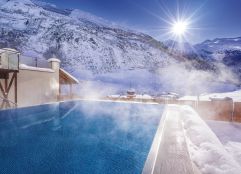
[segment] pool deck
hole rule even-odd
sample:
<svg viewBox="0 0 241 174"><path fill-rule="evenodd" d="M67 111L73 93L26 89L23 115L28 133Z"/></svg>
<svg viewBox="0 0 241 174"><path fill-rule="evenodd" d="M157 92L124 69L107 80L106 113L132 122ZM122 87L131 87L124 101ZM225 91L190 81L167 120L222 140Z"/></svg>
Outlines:
<svg viewBox="0 0 241 174"><path fill-rule="evenodd" d="M188 147L186 143L183 126L182 122L180 118L180 112L175 109L173 111L170 106L165 109L163 114L161 122L154 139L152 147L149 154L144 168L142 174L200 174L200 172L192 162L190 158Z"/></svg>

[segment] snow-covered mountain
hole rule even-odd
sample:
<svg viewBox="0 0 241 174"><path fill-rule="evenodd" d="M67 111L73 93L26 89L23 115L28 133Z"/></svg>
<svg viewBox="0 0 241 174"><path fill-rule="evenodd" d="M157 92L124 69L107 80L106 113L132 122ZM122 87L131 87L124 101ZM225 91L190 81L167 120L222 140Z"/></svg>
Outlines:
<svg viewBox="0 0 241 174"><path fill-rule="evenodd" d="M235 52L237 51L241 51L241 37L236 37L238 38L218 38L211 40L207 40L201 43L200 43L193 45L187 42L181 43L172 40L168 40L164 42L164 45L168 47L168 49L173 49L171 50L177 51L188 54L196 53L197 54L201 57L204 58L211 58L215 60L221 60L225 55L226 52L227 54L233 51Z"/></svg>
<svg viewBox="0 0 241 174"><path fill-rule="evenodd" d="M177 41L169 39L170 40L167 40L163 42L166 47L171 51L173 51L185 53L192 52L193 49L191 44L187 42L184 42L180 43Z"/></svg>
<svg viewBox="0 0 241 174"><path fill-rule="evenodd" d="M1 0L0 15L0 26L1 30L0 37L0 41L1 47L15 47L26 55L41 57L49 57L53 53L60 57L65 67L72 70L79 69L85 69L97 74L101 73L112 72L122 69L144 68L150 70L157 66L163 66L171 61L170 56L163 48L161 43L149 36L141 33L112 27L103 19L82 11L78 10L67 11L58 9L54 6L37 1L23 0L11 0L9 1Z"/></svg>
<svg viewBox="0 0 241 174"><path fill-rule="evenodd" d="M240 79L241 77L241 37L236 37L238 38L221 38L212 40L208 40L194 46L195 49L201 58L205 59L210 59L214 61L220 62L231 68L235 73L239 75Z"/></svg>
<svg viewBox="0 0 241 174"><path fill-rule="evenodd" d="M202 70L213 73L211 78L216 79L219 67L212 62L208 62L198 57L189 57L169 50L162 42L158 41L146 34L124 28L89 13L78 10L64 9L60 9L54 5L36 0L0 0L0 47L10 47L18 49L24 55L36 57L40 59L52 57L54 54L61 59L63 67L79 78L99 80L110 82L126 84L134 83L141 88L145 88L145 85L153 87L157 86L163 87L163 80L168 89L174 86L176 90L181 90L181 84L183 88L194 81L190 77L190 73L195 74L202 74ZM184 74L187 76L181 81L177 77ZM206 76L201 75L199 79L206 80ZM167 68L170 64L172 68ZM173 69L178 69L178 72Z"/></svg>
<svg viewBox="0 0 241 174"><path fill-rule="evenodd" d="M191 59L202 60L206 62L212 62L221 63L227 66L228 67L241 78L241 37L237 37L235 38L219 38L211 40L207 40L203 42L198 44L192 45L188 43L179 43L174 41L170 41L170 40L163 43L168 47L168 49L178 52L187 58Z"/></svg>
<svg viewBox="0 0 241 174"><path fill-rule="evenodd" d="M227 50L241 50L241 37L236 37L238 38L219 38L212 40L207 40L199 44L196 44L194 47L198 50L204 50L212 52L221 52Z"/></svg>

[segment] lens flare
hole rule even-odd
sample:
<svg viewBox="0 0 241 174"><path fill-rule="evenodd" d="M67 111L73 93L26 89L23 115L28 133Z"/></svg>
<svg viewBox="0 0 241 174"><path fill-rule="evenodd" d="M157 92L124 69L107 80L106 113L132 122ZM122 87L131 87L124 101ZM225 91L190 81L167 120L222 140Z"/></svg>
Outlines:
<svg viewBox="0 0 241 174"><path fill-rule="evenodd" d="M191 8L189 4L185 4L179 5L181 4L177 3L176 10L175 12L175 9L169 9L168 6L167 1L163 1L159 0L161 1L157 1L157 4L160 9L160 12L156 13L147 9L143 7L141 7L142 9L155 18L160 21L160 22L159 26L152 28L148 28L148 33L159 40L166 41L168 42L168 49L175 50L177 46L181 48L181 50L185 50L184 46L185 47L184 43L188 43L195 42L199 39L201 29L202 30L206 30L209 28L200 28L198 21L203 18L202 17L201 9L205 6L206 2L205 0L199 7L195 9ZM196 52L195 48L190 45L192 50L196 53ZM153 41L150 38L149 42Z"/></svg>
<svg viewBox="0 0 241 174"><path fill-rule="evenodd" d="M187 28L188 26L187 22L183 21L180 21L176 22L173 24L171 29L172 33L178 36L182 36L187 32Z"/></svg>

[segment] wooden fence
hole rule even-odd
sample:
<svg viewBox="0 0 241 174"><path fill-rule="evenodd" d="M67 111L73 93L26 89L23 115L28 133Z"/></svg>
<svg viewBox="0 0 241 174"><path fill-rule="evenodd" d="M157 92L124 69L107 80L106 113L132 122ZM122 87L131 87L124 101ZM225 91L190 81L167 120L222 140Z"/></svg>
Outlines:
<svg viewBox="0 0 241 174"><path fill-rule="evenodd" d="M233 102L232 100L228 101L198 101L200 102L194 101L184 100L180 101L176 100L171 100L167 103L172 104L188 105L194 108L203 119L211 120L228 121L241 122L241 102Z"/></svg>
<svg viewBox="0 0 241 174"><path fill-rule="evenodd" d="M123 101L129 101L150 102L154 102L162 104L173 104L188 105L194 108L203 119L210 120L229 121L240 122L241 124L241 102L234 102L231 100L222 100L204 101L200 101L186 100L166 99L167 100L161 99L133 99L127 99L129 98L121 99L119 98L114 100ZM104 99L108 99L110 98L106 98Z"/></svg>

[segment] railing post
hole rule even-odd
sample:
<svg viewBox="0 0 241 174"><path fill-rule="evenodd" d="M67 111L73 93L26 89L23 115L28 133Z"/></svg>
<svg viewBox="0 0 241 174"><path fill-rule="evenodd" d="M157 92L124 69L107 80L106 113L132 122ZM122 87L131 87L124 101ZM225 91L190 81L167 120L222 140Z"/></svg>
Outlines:
<svg viewBox="0 0 241 174"><path fill-rule="evenodd" d="M7 55L8 61L8 71L9 69L9 54Z"/></svg>
<svg viewBox="0 0 241 174"><path fill-rule="evenodd" d="M20 59L20 55L19 52L17 58L18 56L18 66L17 64L18 68L18 72L19 71L19 67Z"/></svg>
<svg viewBox="0 0 241 174"><path fill-rule="evenodd" d="M234 113L235 107L235 103L232 99L232 109L231 118L231 122L235 121L234 120Z"/></svg>
<svg viewBox="0 0 241 174"><path fill-rule="evenodd" d="M35 65L37 68L38 65L37 58L35 58Z"/></svg>

